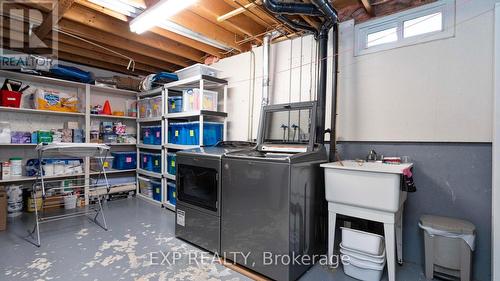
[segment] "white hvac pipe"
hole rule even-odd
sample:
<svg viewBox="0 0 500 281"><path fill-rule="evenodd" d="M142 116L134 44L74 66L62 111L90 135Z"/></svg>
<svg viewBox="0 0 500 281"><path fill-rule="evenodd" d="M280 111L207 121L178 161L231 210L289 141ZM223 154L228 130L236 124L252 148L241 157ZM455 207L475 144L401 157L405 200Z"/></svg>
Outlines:
<svg viewBox="0 0 500 281"><path fill-rule="evenodd" d="M262 59L263 57L262 63L263 67L262 82L262 105L264 106L269 104L269 94L270 80L269 76L270 62L270 42L272 38L272 33L267 33L263 38L263 54Z"/></svg>

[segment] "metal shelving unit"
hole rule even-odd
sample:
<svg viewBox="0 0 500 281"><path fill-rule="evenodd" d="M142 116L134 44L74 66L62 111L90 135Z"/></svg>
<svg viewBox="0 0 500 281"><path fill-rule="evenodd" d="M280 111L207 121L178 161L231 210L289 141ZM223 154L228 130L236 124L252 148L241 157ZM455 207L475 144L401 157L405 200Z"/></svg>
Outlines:
<svg viewBox="0 0 500 281"><path fill-rule="evenodd" d="M169 83L149 91L140 93L137 95L138 100L162 95L162 116L147 118L137 118L138 137L140 134L140 127L145 123L149 125L152 123L161 124L162 128L162 145L154 145L142 144L139 137L137 147L138 162L137 174L141 176L145 176L162 180L162 185L161 206L171 210L175 211L175 205L171 204L167 199L167 182L176 180L175 175L172 175L167 172L167 151L174 151L197 148L203 145L203 124L207 119L214 120L223 120L224 126L224 131L223 138L226 139L227 133L227 112L226 108L227 102L227 81L210 76L201 75ZM216 91L223 96L223 106L222 111L215 111L203 110L188 112L168 113L168 96L188 89L199 88L202 93L206 90ZM168 143L168 128L169 120L200 120L200 145L186 145L172 144ZM139 155L141 150L161 151L162 174L148 171L139 168L140 162ZM148 201L157 204L158 202L148 197L141 194L137 182L137 194ZM202 104L203 95L200 95L200 104Z"/></svg>
<svg viewBox="0 0 500 281"><path fill-rule="evenodd" d="M200 145L188 145L172 144L167 142L168 138L168 130L164 130L164 155L171 151L176 151L197 148L203 145L203 130L205 119L214 120L223 120L224 128L223 140L226 140L227 132L227 105L228 83L226 80L204 75L199 75L193 77L165 84L166 97L176 95L184 90L195 88L199 88L201 93L200 97L199 104L203 106L203 96L204 90L209 90L218 92L218 94L223 96L223 102L222 111L216 111L202 110L186 112L168 113L168 105L165 101L164 112L164 122L167 129L170 120L182 120L189 121L196 120L200 122L199 135ZM176 181L176 176L168 173L166 165L164 165L163 170L164 180L164 188L162 197L164 206L169 209L175 211L175 205L171 204L167 199L167 181Z"/></svg>
<svg viewBox="0 0 500 281"><path fill-rule="evenodd" d="M0 106L0 116L4 113L31 115L43 115L43 118L51 118L61 123L61 129L64 121L71 120L78 120L81 126L85 131L85 135L86 143L90 141L91 119L104 119L121 120L135 123L136 117L108 115L100 115L90 114L90 109L92 98L100 96L101 99L113 97L117 97L121 99L126 99L135 100L139 92L120 89L111 88L70 81L47 77L26 74L12 71L0 70L0 77L5 78L19 80L39 87L56 88L63 88L77 94L80 100L80 112L64 112L32 109L28 108L13 108ZM37 144L20 144L0 143L0 153L5 149L15 149L23 152L23 155L31 155L29 150L33 150L32 158L36 158L35 148ZM80 177L88 178L97 174L90 170L90 162L88 158L84 158L84 173L68 175L47 176L46 179L60 179L66 177ZM10 184L35 181L36 177L23 176L21 177L13 177L9 179L0 180L0 184ZM108 169L107 174L119 174L134 173L136 169L128 170L116 170ZM137 144L121 143L107 144L113 147L123 147L134 146ZM86 202L88 205L88 197L86 196ZM28 118L21 119L28 121Z"/></svg>
<svg viewBox="0 0 500 281"><path fill-rule="evenodd" d="M159 124L161 125L162 139L162 143L164 142L165 122L163 116L165 111L166 97L164 87L159 87L149 91L142 92L137 95L137 102L142 99L161 96L162 98L161 115L156 117L142 118L137 118L137 129L138 133L137 142L138 140L137 149L137 176L144 176L161 180L161 202L153 199L140 193L139 180L137 177L137 189L136 194L138 194L140 198L163 207L164 206L163 202L164 190L167 187L164 185L163 174L145 170L140 168L140 152L143 150L156 151L161 153L161 163L162 168L166 162L166 155L161 145L157 145L143 144L141 138L141 126L145 125Z"/></svg>

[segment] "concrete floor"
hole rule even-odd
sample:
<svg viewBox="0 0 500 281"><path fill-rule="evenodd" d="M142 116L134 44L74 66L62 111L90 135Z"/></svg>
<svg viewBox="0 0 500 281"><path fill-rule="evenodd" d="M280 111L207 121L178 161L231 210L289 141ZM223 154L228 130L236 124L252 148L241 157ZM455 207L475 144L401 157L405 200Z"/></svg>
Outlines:
<svg viewBox="0 0 500 281"><path fill-rule="evenodd" d="M170 281L183 280L199 281L206 280L214 281L219 280L229 281L250 280L246 277L219 264L201 250L174 237L174 213L137 198L108 202L105 207L106 216L110 230L106 232L102 229L83 217L48 223L41 227L42 246L38 248L24 240L27 225L31 225L31 216L23 216L10 221L8 230L0 233L0 280L72 280L135 280L139 281L166 280ZM325 281L332 280L340 281L353 279L344 275L341 269L331 269L317 264L302 277L300 281L319 280ZM398 268L398 280L412 281L417 280L425 280L420 265L408 264ZM163 255L159 252L168 253L179 252L183 255L174 261L174 256L167 256L162 265Z"/></svg>

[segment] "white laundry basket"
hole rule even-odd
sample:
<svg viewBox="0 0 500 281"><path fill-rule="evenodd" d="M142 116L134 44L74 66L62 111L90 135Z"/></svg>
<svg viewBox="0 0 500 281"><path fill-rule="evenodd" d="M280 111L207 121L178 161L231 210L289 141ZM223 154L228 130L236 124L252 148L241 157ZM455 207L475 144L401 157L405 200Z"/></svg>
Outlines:
<svg viewBox="0 0 500 281"><path fill-rule="evenodd" d="M367 254L374 255L379 255L383 252L384 246L384 237L379 235L367 232L351 229L352 228L341 227L342 233L342 243L344 247L350 249L362 252Z"/></svg>
<svg viewBox="0 0 500 281"><path fill-rule="evenodd" d="M350 256L346 257L346 255L341 254L342 260L348 259L349 262L343 263L344 273L347 275L362 281L380 281L382 276L385 265L385 258L384 263L380 264L359 260Z"/></svg>

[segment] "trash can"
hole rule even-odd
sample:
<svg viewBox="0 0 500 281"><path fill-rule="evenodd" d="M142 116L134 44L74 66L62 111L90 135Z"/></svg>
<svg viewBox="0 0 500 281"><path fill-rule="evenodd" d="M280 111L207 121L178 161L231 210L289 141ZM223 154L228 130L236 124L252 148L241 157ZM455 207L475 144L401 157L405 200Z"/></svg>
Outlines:
<svg viewBox="0 0 500 281"><path fill-rule="evenodd" d="M475 226L470 222L463 220L446 217L427 215L423 215L420 219L419 226L424 230L425 258L425 271L427 279L433 279L434 275L446 278L450 276L458 278L463 281L469 281L471 277L471 268L472 252L475 246Z"/></svg>

